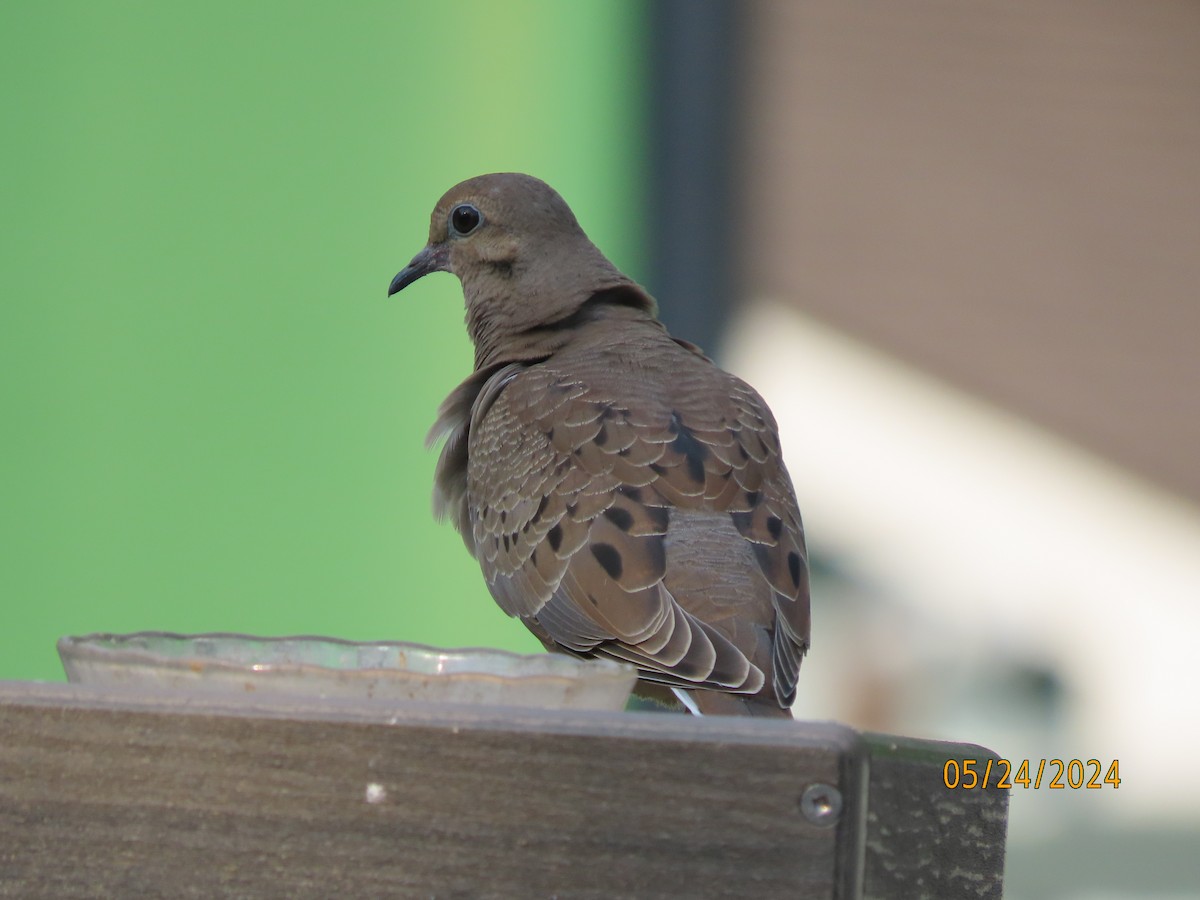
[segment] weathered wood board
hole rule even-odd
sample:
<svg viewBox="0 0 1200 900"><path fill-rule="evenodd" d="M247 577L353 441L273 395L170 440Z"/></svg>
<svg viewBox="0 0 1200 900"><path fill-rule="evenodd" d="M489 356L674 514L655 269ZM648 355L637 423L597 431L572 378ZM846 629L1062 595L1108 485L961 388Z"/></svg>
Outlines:
<svg viewBox="0 0 1200 900"><path fill-rule="evenodd" d="M783 897L1000 897L1007 799L1004 791L949 792L940 782L946 757L989 756L982 748L863 735L836 724L692 717L649 713L561 713L512 708L406 706L383 711L328 702L108 693L61 684L0 682L0 897L341 897L532 898Z"/></svg>

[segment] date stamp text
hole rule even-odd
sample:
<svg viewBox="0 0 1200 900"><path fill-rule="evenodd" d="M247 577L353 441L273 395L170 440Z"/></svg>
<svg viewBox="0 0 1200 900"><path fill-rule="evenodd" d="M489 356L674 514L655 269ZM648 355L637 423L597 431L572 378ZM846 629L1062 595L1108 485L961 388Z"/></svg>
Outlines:
<svg viewBox="0 0 1200 900"><path fill-rule="evenodd" d="M1009 789L1016 787L1039 789L1084 789L1097 790L1109 787L1116 789L1120 787L1119 760L1112 760L1107 766L1098 759L1069 759L1011 760L1002 759L952 759L947 760L943 768L943 781L946 788L967 790L988 787L995 789Z"/></svg>

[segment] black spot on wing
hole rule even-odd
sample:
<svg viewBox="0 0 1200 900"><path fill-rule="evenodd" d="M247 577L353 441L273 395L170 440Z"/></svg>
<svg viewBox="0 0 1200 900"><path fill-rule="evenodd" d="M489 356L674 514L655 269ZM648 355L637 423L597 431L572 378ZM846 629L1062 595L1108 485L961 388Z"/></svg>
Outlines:
<svg viewBox="0 0 1200 900"><path fill-rule="evenodd" d="M790 576L795 587L799 587L801 574L801 562L799 554L792 550L788 555L787 559Z"/></svg>
<svg viewBox="0 0 1200 900"><path fill-rule="evenodd" d="M776 516L770 516L767 520L767 528L772 538L777 541L781 535L782 529L782 520Z"/></svg>
<svg viewBox="0 0 1200 900"><path fill-rule="evenodd" d="M598 543L591 546L591 552L612 580L618 580L623 572L623 566L621 556L618 550L611 545L604 543Z"/></svg>
<svg viewBox="0 0 1200 900"><path fill-rule="evenodd" d="M610 507L602 514L621 530L627 532L632 528L634 521L633 515L625 509L614 507Z"/></svg>
<svg viewBox="0 0 1200 900"><path fill-rule="evenodd" d="M547 539L553 551L557 552L561 545L563 535L561 525L555 524L547 533Z"/></svg>

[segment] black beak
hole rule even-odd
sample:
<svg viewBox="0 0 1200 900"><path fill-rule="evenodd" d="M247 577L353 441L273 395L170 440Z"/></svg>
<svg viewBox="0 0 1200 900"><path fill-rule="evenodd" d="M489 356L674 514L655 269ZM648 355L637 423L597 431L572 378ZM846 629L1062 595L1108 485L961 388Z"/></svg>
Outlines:
<svg viewBox="0 0 1200 900"><path fill-rule="evenodd" d="M399 272L391 281L388 291L389 297L431 272L448 271L448 250L445 246L429 245L417 254L404 269Z"/></svg>

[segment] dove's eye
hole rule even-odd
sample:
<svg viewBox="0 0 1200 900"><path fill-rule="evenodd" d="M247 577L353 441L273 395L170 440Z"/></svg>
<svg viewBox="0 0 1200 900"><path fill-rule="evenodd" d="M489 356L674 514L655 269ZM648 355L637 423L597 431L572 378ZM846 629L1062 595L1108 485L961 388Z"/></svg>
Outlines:
<svg viewBox="0 0 1200 900"><path fill-rule="evenodd" d="M472 205L463 203L455 207L450 214L450 228L452 233L457 236L466 236L476 229L482 221L482 216L478 209Z"/></svg>

